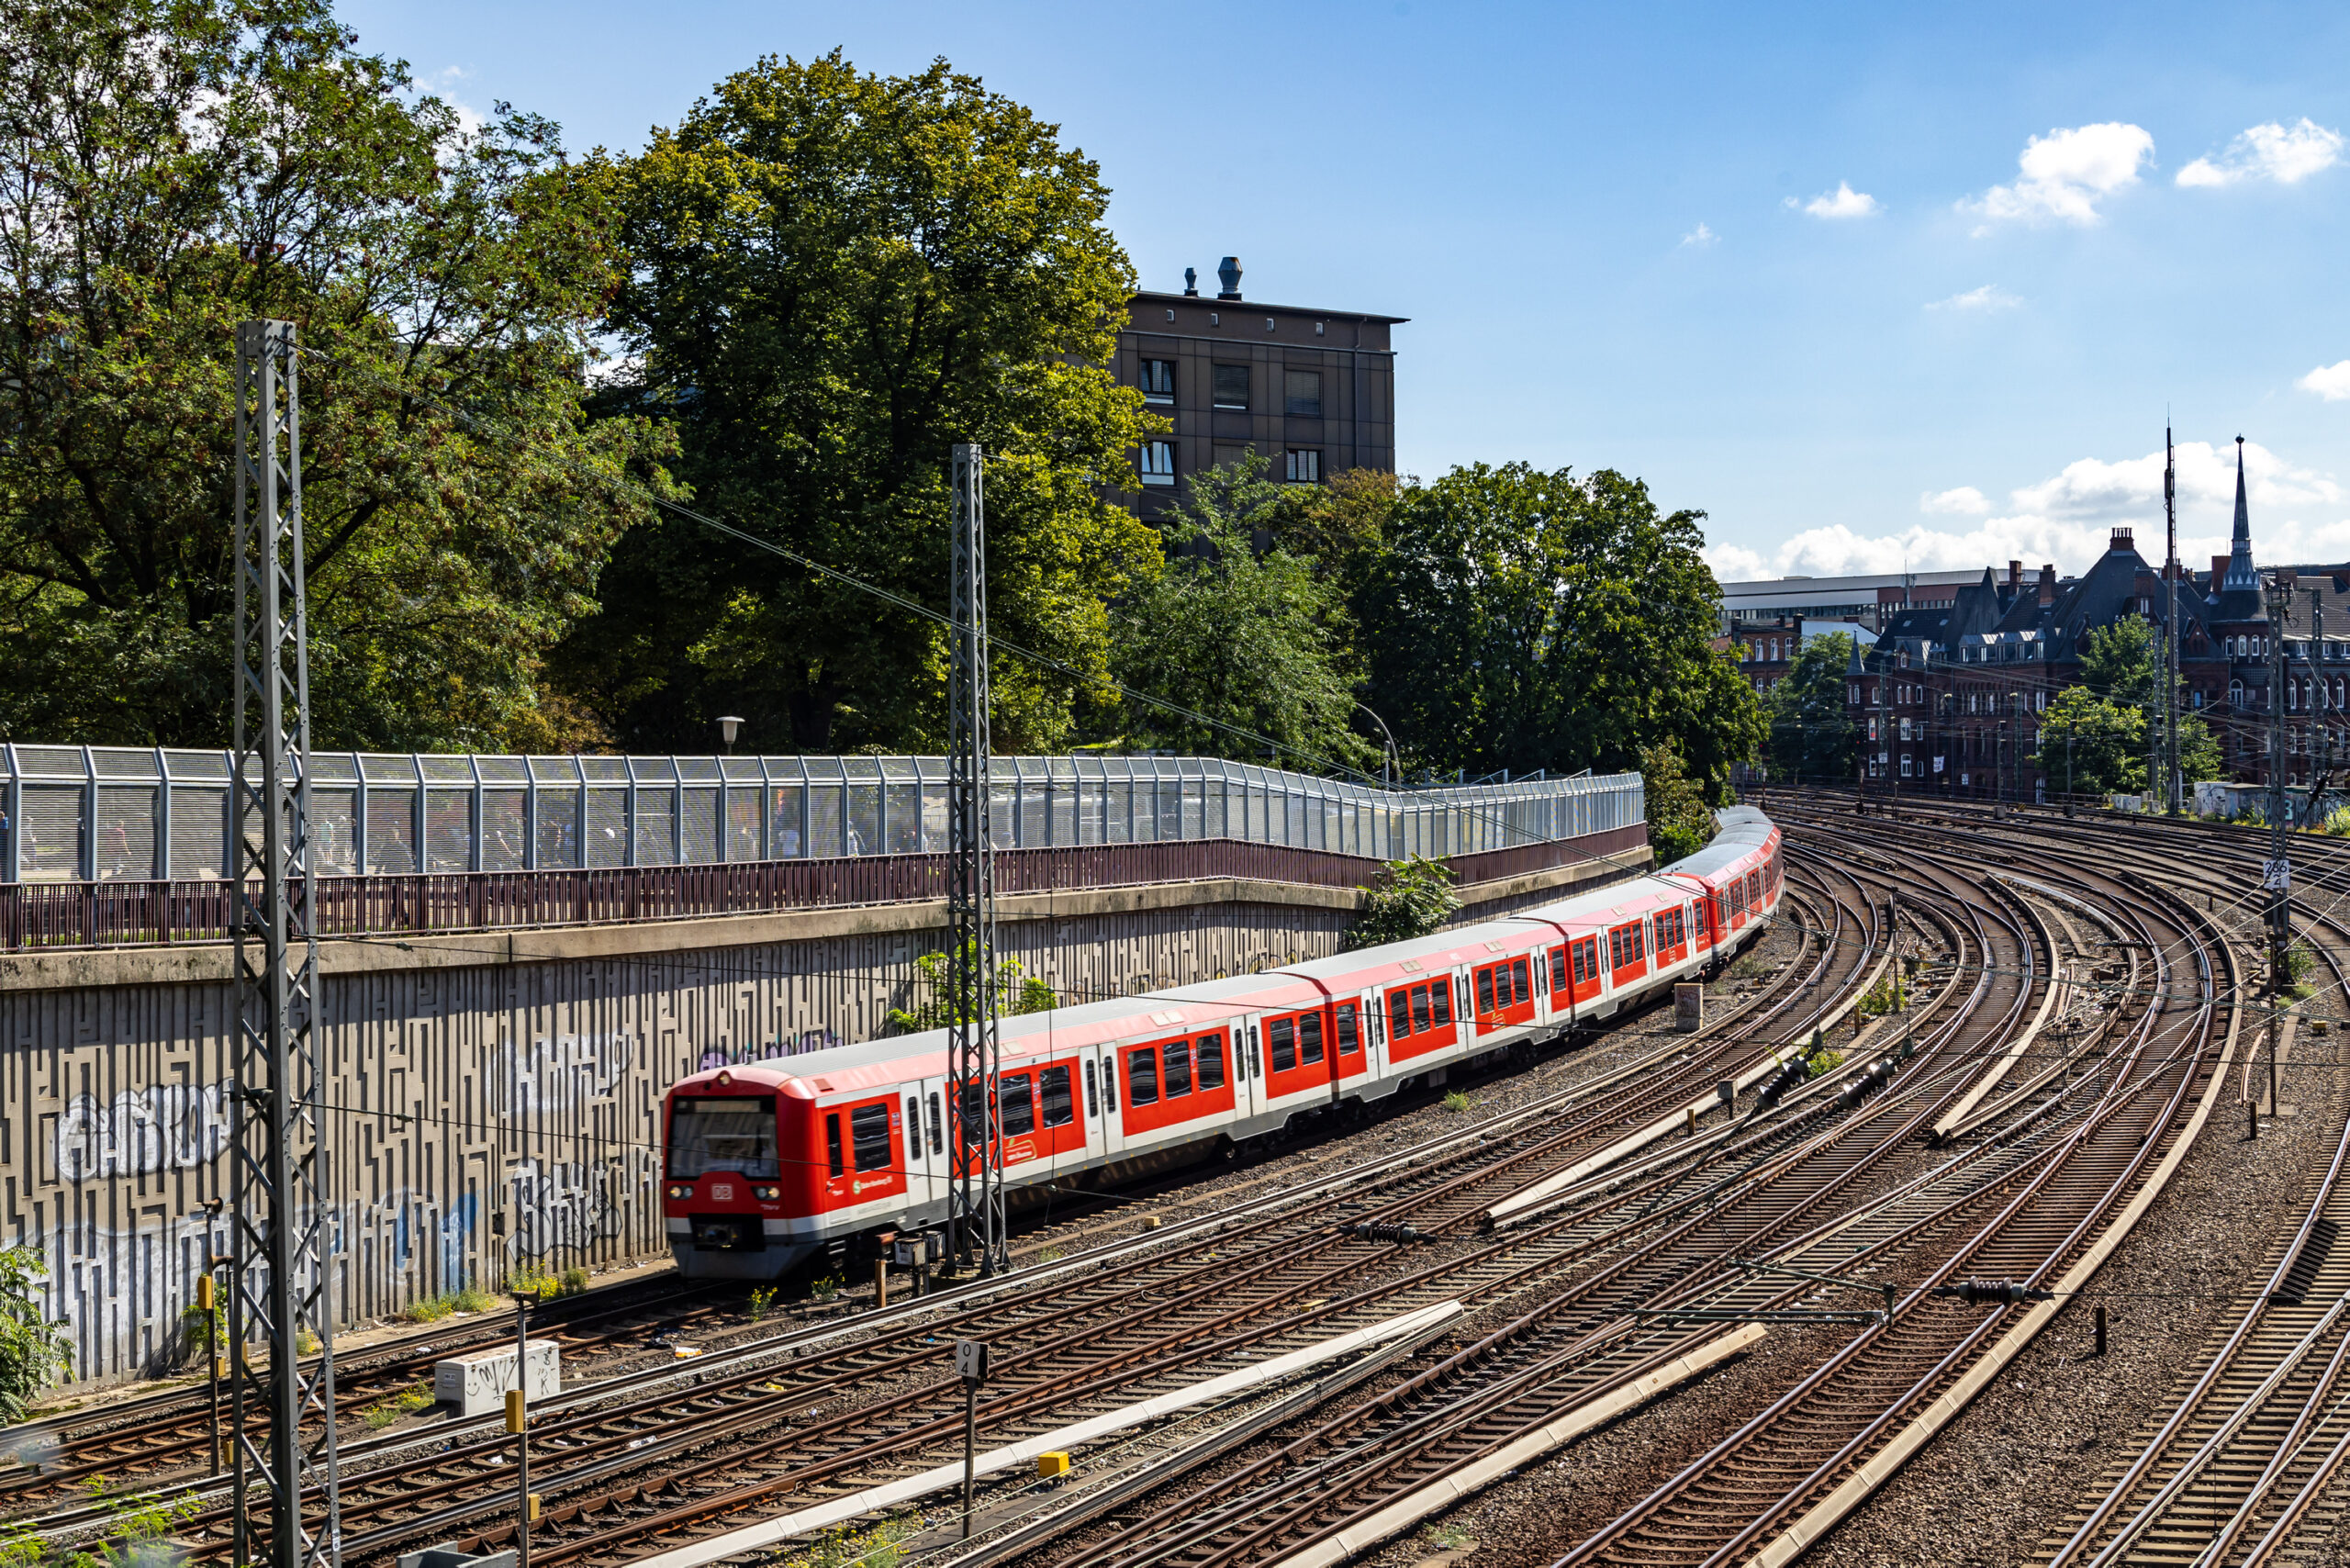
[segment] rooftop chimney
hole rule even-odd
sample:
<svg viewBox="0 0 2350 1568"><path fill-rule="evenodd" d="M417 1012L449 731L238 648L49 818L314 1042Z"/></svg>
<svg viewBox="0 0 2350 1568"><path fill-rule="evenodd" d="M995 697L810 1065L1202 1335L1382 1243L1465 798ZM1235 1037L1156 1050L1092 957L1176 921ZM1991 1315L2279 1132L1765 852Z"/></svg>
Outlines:
<svg viewBox="0 0 2350 1568"><path fill-rule="evenodd" d="M1242 270L1237 257L1228 255L1222 259L1218 271L1218 276L1223 287L1216 297L1223 300L1238 300L1242 298L1240 288Z"/></svg>
<svg viewBox="0 0 2350 1568"><path fill-rule="evenodd" d="M1196 268L1186 266L1184 273L1184 296L1195 298L1198 295Z"/></svg>
<svg viewBox="0 0 2350 1568"><path fill-rule="evenodd" d="M2020 594L2021 586L2021 561L2011 559L2008 565L2008 588L2010 594Z"/></svg>
<svg viewBox="0 0 2350 1568"><path fill-rule="evenodd" d="M2038 603L2043 606L2053 604L2056 591L2056 575L2053 564L2044 564L2040 569L2038 579Z"/></svg>
<svg viewBox="0 0 2350 1568"><path fill-rule="evenodd" d="M2109 549L2112 553L2131 553L2134 551L2132 531L2130 526L2115 526L2111 531Z"/></svg>
<svg viewBox="0 0 2350 1568"><path fill-rule="evenodd" d="M2211 557L2212 566L2210 580L2210 592L2217 593L2228 569L2231 557L2227 555L2216 554Z"/></svg>

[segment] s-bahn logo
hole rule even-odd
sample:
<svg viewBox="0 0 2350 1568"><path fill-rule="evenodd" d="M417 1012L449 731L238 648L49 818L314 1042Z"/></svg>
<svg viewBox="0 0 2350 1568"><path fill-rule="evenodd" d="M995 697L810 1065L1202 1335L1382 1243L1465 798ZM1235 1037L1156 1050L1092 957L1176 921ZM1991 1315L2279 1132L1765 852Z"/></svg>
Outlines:
<svg viewBox="0 0 2350 1568"><path fill-rule="evenodd" d="M712 1183L711 1190L711 1200L718 1202L732 1202L735 1196L735 1189L733 1184L730 1182Z"/></svg>

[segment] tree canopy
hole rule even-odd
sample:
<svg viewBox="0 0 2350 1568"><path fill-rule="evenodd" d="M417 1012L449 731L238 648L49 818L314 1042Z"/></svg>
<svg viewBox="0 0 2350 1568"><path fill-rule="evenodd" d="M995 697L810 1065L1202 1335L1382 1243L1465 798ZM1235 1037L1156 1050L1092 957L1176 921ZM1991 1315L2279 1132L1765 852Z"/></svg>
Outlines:
<svg viewBox="0 0 2350 1568"><path fill-rule="evenodd" d="M368 54L318 0L24 0L0 39L0 733L48 741L218 745L228 730L233 327L253 316L292 320L299 332L314 739L320 745L420 748L556 744L565 737L562 706L544 700L540 658L591 599L606 553L642 507L610 482L625 470L657 487L661 431L638 416L587 420L581 406L601 301L618 276L614 221L599 184L565 158L551 123L505 107L477 128L411 84L401 65Z"/></svg>
<svg viewBox="0 0 2350 1568"><path fill-rule="evenodd" d="M2147 789L2150 741L2163 707L2163 654L2146 620L2132 615L2091 633L2083 655L2081 682L2056 695L2042 721L2036 765L2046 774L2051 788L2068 793L2135 793ZM2181 711L2179 734L2182 772L2188 783L2224 777L2223 757L2204 720L2190 711Z"/></svg>
<svg viewBox="0 0 2350 1568"><path fill-rule="evenodd" d="M1725 787L1729 765L1749 756L1763 735L1755 693L1713 644L1719 590L1700 555L1702 512L1660 513L1642 482L1606 469L1581 479L1570 471L1477 464L1401 491L1387 526L1387 547L1369 573L1357 612L1366 629L1371 705L1390 722L1408 761L1440 772L1635 767L1643 749L1670 741L1712 799Z"/></svg>
<svg viewBox="0 0 2350 1568"><path fill-rule="evenodd" d="M1265 479L1265 460L1254 457L1197 476L1166 526L1172 551L1158 578L1113 609L1116 676L1126 688L1181 705L1200 719L1139 702L1126 704L1127 735L1166 749L1273 761L1250 736L1262 735L1283 748L1281 766L1376 769L1378 754L1352 727L1355 707L1346 599L1338 584L1312 557L1292 554L1285 540L1315 537L1283 487ZM1260 552L1254 544L1260 533L1273 542Z"/></svg>
<svg viewBox="0 0 2350 1568"><path fill-rule="evenodd" d="M1847 673L1854 650L1854 640L1849 633L1835 633L1805 639L1785 676L1775 682L1764 703L1769 756L1773 777L1785 780L1843 783L1854 778L1857 731L1847 711Z"/></svg>
<svg viewBox="0 0 2350 1568"><path fill-rule="evenodd" d="M676 421L680 470L705 510L873 585L943 610L948 576L950 446L970 441L985 449L990 612L993 633L1080 671L1074 678L1005 655L994 664L995 737L1005 751L1065 746L1086 703L1108 702L1109 602L1156 575L1158 543L1118 501L1138 439L1164 427L1107 369L1136 280L1104 218L1109 194L1094 164L1030 111L942 62L903 78L860 73L836 52L805 62L770 57L733 76L610 175L630 264L610 301L610 319L635 358L610 402ZM928 747L944 738L944 634L881 599L675 518L631 532L604 607L563 649L562 669L634 749L703 747L716 713L743 715L745 746L780 750Z"/></svg>

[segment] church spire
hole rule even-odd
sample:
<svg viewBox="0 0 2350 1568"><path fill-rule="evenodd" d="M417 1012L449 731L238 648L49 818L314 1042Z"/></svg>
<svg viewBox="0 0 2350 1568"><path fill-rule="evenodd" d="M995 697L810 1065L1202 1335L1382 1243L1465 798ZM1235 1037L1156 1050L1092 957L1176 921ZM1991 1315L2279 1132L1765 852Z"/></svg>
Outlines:
<svg viewBox="0 0 2350 1568"><path fill-rule="evenodd" d="M2244 438L2240 435L2236 438L2238 459L2232 554L2222 586L2224 591L2258 589L2260 585L2252 553L2243 454Z"/></svg>

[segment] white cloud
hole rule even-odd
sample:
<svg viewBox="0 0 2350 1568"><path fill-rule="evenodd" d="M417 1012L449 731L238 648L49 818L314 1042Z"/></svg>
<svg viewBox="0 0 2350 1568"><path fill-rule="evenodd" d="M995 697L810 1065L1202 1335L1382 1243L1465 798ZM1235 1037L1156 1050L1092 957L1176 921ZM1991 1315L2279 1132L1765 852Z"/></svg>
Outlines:
<svg viewBox="0 0 2350 1568"><path fill-rule="evenodd" d="M1920 494L1920 510L1931 513L1948 513L1975 515L1988 513L1992 505L1981 491L1971 486L1963 486L1949 490Z"/></svg>
<svg viewBox="0 0 2350 1568"><path fill-rule="evenodd" d="M1928 303L1924 308L1929 310L1949 310L1990 312L2016 308L2023 302L2020 297L1998 288L1995 285L1986 284L1976 288Z"/></svg>
<svg viewBox="0 0 2350 1568"><path fill-rule="evenodd" d="M2315 368L2300 378L2296 384L2300 388L2314 393L2328 402L2350 399L2350 358L2331 365Z"/></svg>
<svg viewBox="0 0 2350 1568"><path fill-rule="evenodd" d="M1846 219L1871 216L1881 210L1881 206L1872 195L1854 191L1847 182L1841 181L1836 191L1820 195L1807 203L1799 203L1796 197L1787 197L1785 205L1822 219Z"/></svg>
<svg viewBox="0 0 2350 1568"><path fill-rule="evenodd" d="M2087 226L2098 221L2098 201L2138 182L2140 166L2153 159L2154 142L2150 133L2132 123L2107 122L2053 130L2044 137L2031 136L2019 160L2020 177L2014 185L1994 185L1980 199L1960 202L1960 208L1992 221L2055 219Z"/></svg>
<svg viewBox="0 0 2350 1568"><path fill-rule="evenodd" d="M2182 168L2175 178L2177 185L2191 187L2222 186L2246 180L2266 179L2290 185L2342 162L2346 140L2342 133L2322 127L2305 117L2291 128L2274 122L2254 127L2238 135L2217 159L2198 158Z"/></svg>
<svg viewBox="0 0 2350 1568"><path fill-rule="evenodd" d="M1709 229L1707 225L1701 221L1692 230L1682 237L1680 244L1684 247L1703 248L1711 246L1718 242L1719 236Z"/></svg>
<svg viewBox="0 0 2350 1568"><path fill-rule="evenodd" d="M2056 563L2062 575L2078 574L2106 550L2114 525L2132 526L2142 556L2156 560L2163 547L2162 451L2123 460L2080 459L2046 479L2009 492L2010 511L1967 525L1936 527L1919 522L1875 535L1841 525L1807 530L1768 550L1727 543L1708 548L1706 556L1721 580L1887 572L1993 568L2003 576L2008 560ZM2261 561L2333 562L2350 560L2350 491L2320 471L2296 465L2255 442L2244 448L2256 557ZM2229 550L2235 473L2233 442L2186 442L2177 448L2182 558L2193 566ZM1922 497L1922 510L1988 512L1991 503L1971 486Z"/></svg>

